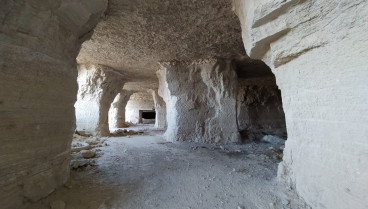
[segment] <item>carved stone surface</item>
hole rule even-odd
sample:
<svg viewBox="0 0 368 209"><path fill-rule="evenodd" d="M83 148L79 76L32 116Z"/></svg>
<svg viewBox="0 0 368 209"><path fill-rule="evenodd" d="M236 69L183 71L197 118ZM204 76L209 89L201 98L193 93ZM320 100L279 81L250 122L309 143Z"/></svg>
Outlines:
<svg viewBox="0 0 368 209"><path fill-rule="evenodd" d="M231 0L162 0L139 1L133 0L110 0L105 20L98 24L91 39L83 44L81 51L78 57L78 63L97 63L106 65L125 72L129 78L139 80L155 80L155 73L159 67L158 61L190 60L211 56L232 56L236 54L245 54L240 34L241 30L238 19L232 10Z"/></svg>
<svg viewBox="0 0 368 209"><path fill-rule="evenodd" d="M73 131L75 127L75 118L74 105L78 88L76 80L77 76L76 58L81 44L90 35L89 31L96 25L107 6L107 0L83 0L69 1L65 0L45 1L38 0L26 1L18 1L6 0L1 2L0 13L0 111L1 118L0 135L0 202L1 208L21 208L29 201L35 201L46 196L66 182L69 176L69 154Z"/></svg>
<svg viewBox="0 0 368 209"><path fill-rule="evenodd" d="M140 111L144 110L153 111L155 108L154 100L153 99L152 94L146 91L144 92L140 92L132 94L126 106L126 121L134 124L141 123L143 122L140 117L141 115Z"/></svg>
<svg viewBox="0 0 368 209"><path fill-rule="evenodd" d="M75 104L77 130L83 130L91 134L96 135L107 136L110 134L108 120L108 114L111 104L116 96L123 88L125 81L123 75L113 69L106 66L98 65L79 65L78 70L78 85L79 85L77 101Z"/></svg>
<svg viewBox="0 0 368 209"><path fill-rule="evenodd" d="M109 124L110 130L113 128L123 128L127 126L125 118L126 106L132 94L136 92L133 91L123 90L122 89L115 98L110 107L109 114Z"/></svg>
<svg viewBox="0 0 368 209"><path fill-rule="evenodd" d="M362 114L368 112L368 88L366 80L368 73L367 63L368 57L368 37L365 35L368 27L368 3L363 0L352 1L346 0L323 1L319 0L287 0L267 1L237 0L235 6L242 25L243 40L247 52L251 58L261 59L269 65L276 77L277 84L282 93L282 100L285 113L288 136L285 148L283 161L279 167L279 177L288 181L307 202L314 208L334 208L338 209L351 208L367 209L368 180L368 155L364 154L368 148L367 138L368 114Z"/></svg>
<svg viewBox="0 0 368 209"><path fill-rule="evenodd" d="M239 142L239 137L236 116L237 77L234 67L230 61L218 59L210 59L189 63L180 63L176 62L170 63L163 63L162 69L157 72L160 84L159 89L159 95L163 97L166 103L167 109L167 119L168 127L165 134L168 141L190 141L212 143L222 143Z"/></svg>
<svg viewBox="0 0 368 209"><path fill-rule="evenodd" d="M158 128L165 128L167 127L166 112L166 104L162 97L159 94L158 96L158 91L156 88L155 90L151 89L149 91L152 95L154 101L155 107L156 116L155 121L155 127Z"/></svg>
<svg viewBox="0 0 368 209"><path fill-rule="evenodd" d="M244 79L246 78L239 78L238 83L239 83L238 92L237 118L239 129L243 140L259 140L266 135L272 135L287 139L285 117L282 105L281 94L277 86L276 85L274 76L270 77L263 77Z"/></svg>

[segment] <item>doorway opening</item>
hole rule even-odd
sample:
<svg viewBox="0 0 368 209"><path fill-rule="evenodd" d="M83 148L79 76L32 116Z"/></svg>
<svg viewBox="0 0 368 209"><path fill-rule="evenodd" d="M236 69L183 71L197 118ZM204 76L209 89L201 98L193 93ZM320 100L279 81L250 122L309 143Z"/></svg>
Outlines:
<svg viewBox="0 0 368 209"><path fill-rule="evenodd" d="M156 114L155 110L139 110L139 123L148 124L154 124L155 122Z"/></svg>

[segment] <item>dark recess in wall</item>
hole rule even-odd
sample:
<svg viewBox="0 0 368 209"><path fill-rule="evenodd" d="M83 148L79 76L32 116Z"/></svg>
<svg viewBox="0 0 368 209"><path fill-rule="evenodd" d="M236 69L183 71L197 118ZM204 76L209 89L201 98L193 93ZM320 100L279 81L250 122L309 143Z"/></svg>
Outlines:
<svg viewBox="0 0 368 209"><path fill-rule="evenodd" d="M142 112L142 118L145 119L155 119L156 114L155 111L150 111L152 112Z"/></svg>
<svg viewBox="0 0 368 209"><path fill-rule="evenodd" d="M281 93L277 86L275 77L270 68L263 62L259 60L254 60L247 58L249 59L239 59L235 60L236 71L238 76L238 95L237 99L238 105L237 116L239 131L243 141L252 140L261 140L264 136L269 135L276 136L286 140L287 136L285 118L282 103Z"/></svg>

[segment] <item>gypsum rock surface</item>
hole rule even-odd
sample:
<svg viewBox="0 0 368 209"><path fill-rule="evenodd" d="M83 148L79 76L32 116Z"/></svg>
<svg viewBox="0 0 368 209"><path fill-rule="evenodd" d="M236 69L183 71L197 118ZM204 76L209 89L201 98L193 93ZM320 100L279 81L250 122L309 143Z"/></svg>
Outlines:
<svg viewBox="0 0 368 209"><path fill-rule="evenodd" d="M236 105L237 79L235 71L231 61L220 59L208 59L192 63L179 62L163 63L162 69L157 72L159 79L159 95L163 97L166 103L167 109L167 120L168 126L165 135L168 141L191 141L209 143L227 143L239 141L239 134L236 119Z"/></svg>
<svg viewBox="0 0 368 209"><path fill-rule="evenodd" d="M334 208L338 209L353 208L361 209L368 208L368 157L365 153L368 148L367 139L368 115L361 113L368 112L368 88L366 81L368 74L367 62L368 58L368 37L361 35L366 33L368 25L368 4L362 0L354 1L342 0L325 1L319 0L304 1L294 0L261 1L245 0L236 0L234 6L241 23L243 40L247 53L251 58L263 60L272 70L276 77L277 84L281 91L288 135L285 146L283 162L279 166L278 176L294 187L302 198L314 208Z"/></svg>
<svg viewBox="0 0 368 209"><path fill-rule="evenodd" d="M0 8L0 103L0 108L2 125L0 127L0 168L1 172L0 183L0 204L3 209L18 208L24 208L29 201L36 201L46 196L66 182L69 176L69 157L70 145L75 125L74 103L76 99L77 89L77 68L75 59L79 51L81 43L89 37L91 29L96 25L107 6L107 0L98 0L90 1L84 0L68 1L64 0L52 1L18 1L4 0Z"/></svg>
<svg viewBox="0 0 368 209"><path fill-rule="evenodd" d="M110 134L108 120L108 114L111 104L116 96L122 89L125 83L124 76L120 73L109 67L101 65L79 65L78 70L78 83L79 87L77 101L75 104L76 114L77 130L83 130L94 135L108 136Z"/></svg>
<svg viewBox="0 0 368 209"><path fill-rule="evenodd" d="M126 106L130 98L130 97L134 92L135 91L122 90L121 91L115 98L112 104L111 105L109 112L109 125L110 129L115 128L123 128L127 126L126 122L125 121L125 112Z"/></svg>
<svg viewBox="0 0 368 209"><path fill-rule="evenodd" d="M242 140L260 140L265 135L272 135L287 139L286 131L285 116L283 111L280 91L276 85L274 76L272 76L270 77L248 78L250 79L242 78L238 80L239 86L238 96L237 117L239 129L242 135Z"/></svg>
<svg viewBox="0 0 368 209"><path fill-rule="evenodd" d="M129 78L139 81L145 79L154 80L156 71L160 68L158 62L176 60L192 60L208 56L231 56L235 54L244 54L241 37L241 30L238 19L232 10L231 0L172 0L168 1L156 0L147 1L125 0L110 0L106 18L98 24L91 39L83 44L81 51L77 59L79 63L98 63L110 66L115 69L124 71Z"/></svg>
<svg viewBox="0 0 368 209"><path fill-rule="evenodd" d="M154 110L155 105L151 94L146 91L144 92L139 92L132 94L126 106L126 120L127 122L135 124L142 123L141 111L146 110L150 111Z"/></svg>
<svg viewBox="0 0 368 209"><path fill-rule="evenodd" d="M166 104L162 97L158 94L158 89L154 90L150 89L149 91L152 95L154 101L155 107L156 116L155 121L155 128L165 128L167 127L166 112Z"/></svg>

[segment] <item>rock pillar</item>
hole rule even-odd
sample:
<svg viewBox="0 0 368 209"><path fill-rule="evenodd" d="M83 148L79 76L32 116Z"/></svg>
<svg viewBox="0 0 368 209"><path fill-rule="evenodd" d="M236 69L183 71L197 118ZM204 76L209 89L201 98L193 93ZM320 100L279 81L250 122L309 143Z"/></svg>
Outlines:
<svg viewBox="0 0 368 209"><path fill-rule="evenodd" d="M121 90L125 82L122 75L111 68L101 65L80 65L78 69L78 83L79 87L77 101L75 104L76 113L77 131L81 131L83 130L94 135L98 135L105 136L109 135L108 113L112 102L116 96Z"/></svg>
<svg viewBox="0 0 368 209"><path fill-rule="evenodd" d="M167 109L167 120L168 126L165 135L168 141L191 141L209 143L221 143L238 142L239 138L239 134L237 124L236 106L237 88L237 76L234 67L230 61L219 59L209 59L198 62L190 63L180 63L178 62L162 64L162 69L157 72L159 79L159 95L163 97L166 103Z"/></svg>
<svg viewBox="0 0 368 209"><path fill-rule="evenodd" d="M130 97L134 92L132 91L125 90L121 90L115 98L112 104L111 105L109 112L109 124L110 128L122 128L127 127L125 120L125 109Z"/></svg>
<svg viewBox="0 0 368 209"><path fill-rule="evenodd" d="M292 0L280 1L237 0L235 5L242 27L244 44L248 55L255 59L262 59L272 70L276 77L277 84L281 91L288 135L285 146L283 162L279 166L279 177L285 180L314 208L328 208L341 209L350 208L361 209L368 208L368 154L368 87L367 83L368 73L368 36L361 36L367 33L368 23L368 5L366 1L334 0L328 1L318 0L308 1Z"/></svg>
<svg viewBox="0 0 368 209"><path fill-rule="evenodd" d="M167 124L166 117L166 104L162 97L158 94L158 90L157 89L155 90L150 89L149 91L152 95L154 101L155 107L156 116L155 121L155 128L166 128Z"/></svg>
<svg viewBox="0 0 368 209"><path fill-rule="evenodd" d="M0 15L0 157L0 208L5 209L24 208L25 203L38 200L46 196L66 182L69 176L70 146L75 126L75 112L74 105L77 93L77 68L75 60L82 42L87 38L89 33L97 23L101 15L107 7L107 0L98 0L91 2L83 0L69 1L65 0L51 1L16 1L6 0L1 2Z"/></svg>

